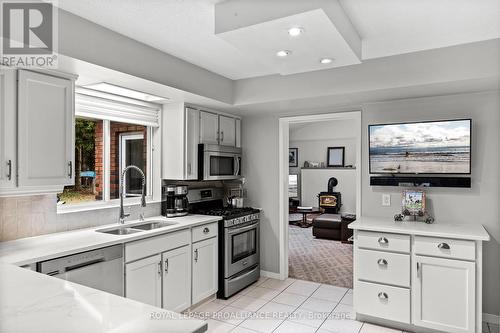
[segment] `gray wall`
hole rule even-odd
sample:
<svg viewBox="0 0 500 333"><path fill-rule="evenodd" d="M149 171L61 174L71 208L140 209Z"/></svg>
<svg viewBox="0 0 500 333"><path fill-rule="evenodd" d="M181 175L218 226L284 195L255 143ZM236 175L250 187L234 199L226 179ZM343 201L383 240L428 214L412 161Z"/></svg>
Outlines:
<svg viewBox="0 0 500 333"><path fill-rule="evenodd" d="M500 165L500 92L489 92L403 100L381 103L365 104L362 111L363 154L361 163L362 167L362 214L391 218L398 207L396 201L400 191L396 188L373 188L368 185L366 128L368 124L376 123L472 117L474 122L473 143L473 189L429 189L430 207L438 222L484 224L493 239L484 245L483 300L483 312L498 315L500 311L500 267L498 258L500 257L500 207L500 178L498 174ZM278 158L278 116L261 116L244 117L242 134L245 143L244 156L244 167L248 190L249 204L263 208L261 236L262 240L262 269L271 272L279 272L279 207ZM381 192L392 194L393 204L390 208L381 206ZM301 114L316 113L320 112L306 111Z"/></svg>

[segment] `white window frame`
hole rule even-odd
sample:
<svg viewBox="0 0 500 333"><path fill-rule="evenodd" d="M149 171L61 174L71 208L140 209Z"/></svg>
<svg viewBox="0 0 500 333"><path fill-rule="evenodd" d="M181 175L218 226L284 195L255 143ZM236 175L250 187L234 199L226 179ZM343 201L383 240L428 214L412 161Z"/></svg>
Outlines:
<svg viewBox="0 0 500 333"><path fill-rule="evenodd" d="M77 117L86 118L103 122L103 167L104 171L103 180L103 200L66 205L57 206L57 214L63 214L91 210L112 208L120 206L120 199L110 199L110 161L111 149L110 126L111 121L146 126L147 130L147 154L146 187L147 191L146 196L146 200L147 204L161 202L161 128L135 122L131 119L100 119L99 117L85 116L78 115ZM124 199L124 206L131 206L140 204L139 199L134 197ZM121 164L119 168L121 171Z"/></svg>
<svg viewBox="0 0 500 333"><path fill-rule="evenodd" d="M119 163L119 174L121 175L125 166L126 162L126 141L131 140L145 140L144 133L140 132L126 132L119 135L120 140L119 141L119 154L120 158ZM148 158L150 147L149 139L147 142L147 149L146 153L147 157L146 164L146 174L148 174L150 160L149 162ZM147 195L149 195L150 190L147 183L146 185ZM126 182L126 177L123 181L124 188L127 189ZM125 192L126 194L126 189Z"/></svg>

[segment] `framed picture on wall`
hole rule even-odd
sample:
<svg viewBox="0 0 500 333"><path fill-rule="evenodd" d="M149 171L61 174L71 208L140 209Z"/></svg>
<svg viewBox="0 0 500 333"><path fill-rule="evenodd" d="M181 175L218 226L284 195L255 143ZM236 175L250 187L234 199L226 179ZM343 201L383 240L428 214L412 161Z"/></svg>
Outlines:
<svg viewBox="0 0 500 333"><path fill-rule="evenodd" d="M327 156L327 166L330 167L344 167L345 147L328 147Z"/></svg>
<svg viewBox="0 0 500 333"><path fill-rule="evenodd" d="M289 167L298 167L298 148L289 148Z"/></svg>

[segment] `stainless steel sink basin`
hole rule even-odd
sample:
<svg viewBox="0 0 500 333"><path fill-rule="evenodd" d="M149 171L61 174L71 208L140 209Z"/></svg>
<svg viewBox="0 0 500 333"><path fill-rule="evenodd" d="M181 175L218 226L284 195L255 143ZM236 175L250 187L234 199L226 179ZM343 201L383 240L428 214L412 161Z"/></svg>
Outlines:
<svg viewBox="0 0 500 333"><path fill-rule="evenodd" d="M131 228L141 230L151 230L165 227L177 224L176 222L156 221L149 221L144 223L143 223L133 226L131 226Z"/></svg>
<svg viewBox="0 0 500 333"><path fill-rule="evenodd" d="M126 227L117 227L119 228L95 230L98 232L110 234L119 235L126 235L136 233L142 231Z"/></svg>

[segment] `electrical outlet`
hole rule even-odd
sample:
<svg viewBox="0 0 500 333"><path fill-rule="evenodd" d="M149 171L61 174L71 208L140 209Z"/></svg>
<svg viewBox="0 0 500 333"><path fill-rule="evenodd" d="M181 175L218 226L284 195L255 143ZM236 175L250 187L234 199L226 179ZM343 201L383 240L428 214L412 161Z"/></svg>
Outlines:
<svg viewBox="0 0 500 333"><path fill-rule="evenodd" d="M382 206L391 206L391 195L389 194L383 194L382 197Z"/></svg>

